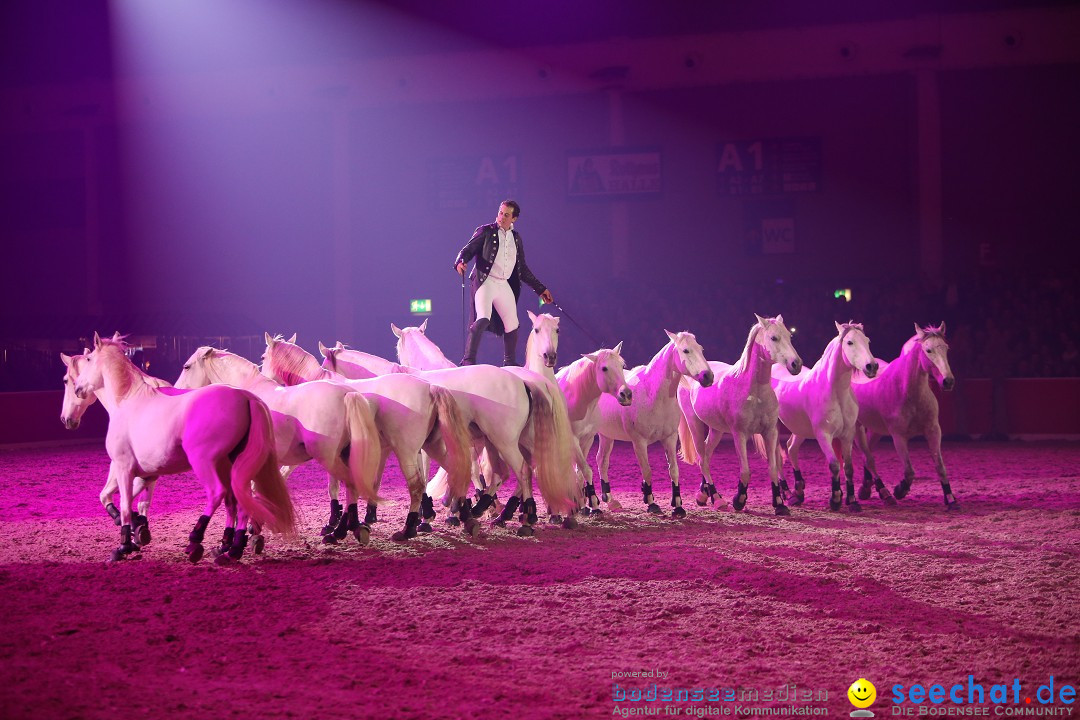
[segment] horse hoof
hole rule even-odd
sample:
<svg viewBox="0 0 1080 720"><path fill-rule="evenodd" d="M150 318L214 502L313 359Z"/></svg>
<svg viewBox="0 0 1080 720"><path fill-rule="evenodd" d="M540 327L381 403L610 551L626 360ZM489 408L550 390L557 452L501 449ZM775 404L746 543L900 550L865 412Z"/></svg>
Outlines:
<svg viewBox="0 0 1080 720"><path fill-rule="evenodd" d="M111 553L109 562L115 563L125 559L126 555L122 548L116 548Z"/></svg>
<svg viewBox="0 0 1080 720"><path fill-rule="evenodd" d="M457 527L461 524L461 520L456 516L449 516L446 521L446 524L453 527Z"/></svg>
<svg viewBox="0 0 1080 720"><path fill-rule="evenodd" d="M780 516L790 516L791 514L789 508L785 505L782 504L775 507L775 515Z"/></svg>
<svg viewBox="0 0 1080 720"><path fill-rule="evenodd" d="M234 561L229 554L225 553L221 553L214 558L214 563L219 566L227 566L233 564Z"/></svg>
<svg viewBox="0 0 1080 720"><path fill-rule="evenodd" d="M805 499L804 495L796 495L790 500L789 504L792 506L799 506L803 504Z"/></svg>
<svg viewBox="0 0 1080 720"><path fill-rule="evenodd" d="M871 497L871 487L869 484L865 484L860 487L858 494L858 499L863 500L869 500Z"/></svg>
<svg viewBox="0 0 1080 720"><path fill-rule="evenodd" d="M697 505L703 507L707 505L709 497L704 493L700 493L696 496L695 501Z"/></svg>
<svg viewBox="0 0 1080 720"><path fill-rule="evenodd" d="M255 554L262 554L264 550L265 546L265 538L261 535L256 535L252 540L252 549Z"/></svg>
<svg viewBox="0 0 1080 720"><path fill-rule="evenodd" d="M837 512L841 509L842 504L840 500L834 501L830 500L830 504L829 505L830 511Z"/></svg>
<svg viewBox="0 0 1080 720"><path fill-rule="evenodd" d="M881 499L886 506L897 506L897 501L893 496L885 494Z"/></svg>
<svg viewBox="0 0 1080 720"><path fill-rule="evenodd" d="M686 512L684 508L680 506L681 507L675 507L672 512L672 516L678 519L682 519L686 517Z"/></svg>
<svg viewBox="0 0 1080 720"><path fill-rule="evenodd" d="M735 511L739 512L743 510L746 504L747 500L747 495L743 494L737 494L731 503Z"/></svg>
<svg viewBox="0 0 1080 720"><path fill-rule="evenodd" d="M858 501L852 500L847 503L849 512L857 513L862 511L861 505Z"/></svg>
<svg viewBox="0 0 1080 720"><path fill-rule="evenodd" d="M323 544L330 545L334 545L338 544L338 539L331 533L324 535L322 539Z"/></svg>
<svg viewBox="0 0 1080 720"><path fill-rule="evenodd" d="M560 515L551 515L548 520L549 524L557 525L563 523L563 517Z"/></svg>
<svg viewBox="0 0 1080 720"><path fill-rule="evenodd" d="M464 525L464 530L467 535L472 538L478 537L480 533L480 523L474 519L470 518Z"/></svg>
<svg viewBox="0 0 1080 720"><path fill-rule="evenodd" d="M403 542L417 536L417 532L414 528L409 530L403 530L392 533L391 539L396 542Z"/></svg>
<svg viewBox="0 0 1080 720"><path fill-rule="evenodd" d="M592 509L587 506L583 506L585 507L580 508L580 514L584 516L588 516L592 513Z"/></svg>
<svg viewBox="0 0 1080 720"><path fill-rule="evenodd" d="M424 522L420 523L417 527L417 532L422 533L429 533L433 532L433 529L429 522Z"/></svg>
<svg viewBox="0 0 1080 720"><path fill-rule="evenodd" d="M612 512L622 511L621 503L619 503L616 499L612 497L608 502L608 510ZM596 510L594 508L594 513Z"/></svg>
<svg viewBox="0 0 1080 720"><path fill-rule="evenodd" d="M200 543L190 543L186 550L186 553L190 562L195 563L199 562L202 558L204 554L204 546Z"/></svg>
<svg viewBox="0 0 1080 720"><path fill-rule="evenodd" d="M366 524L362 524L352 532L354 537L361 546L367 546L370 540L370 529Z"/></svg>
<svg viewBox="0 0 1080 720"><path fill-rule="evenodd" d="M334 530L336 528L336 524L332 525L329 524L324 526L321 530L320 534L324 537L331 534Z"/></svg>
<svg viewBox="0 0 1080 720"><path fill-rule="evenodd" d="M961 509L959 502L954 500L954 501L946 504L946 512L959 512Z"/></svg>
<svg viewBox="0 0 1080 720"><path fill-rule="evenodd" d="M572 530L578 528L579 524L576 519L572 516L567 516L562 523L562 528Z"/></svg>
<svg viewBox="0 0 1080 720"><path fill-rule="evenodd" d="M898 485L893 489L893 494L896 500L900 500L904 498L908 494L909 490L902 485Z"/></svg>
<svg viewBox="0 0 1080 720"><path fill-rule="evenodd" d="M517 535L521 537L531 537L535 535L535 530L531 526L523 525L517 529Z"/></svg>
<svg viewBox="0 0 1080 720"><path fill-rule="evenodd" d="M648 513L656 515L664 515L663 510L655 503L650 503L647 508Z"/></svg>
<svg viewBox="0 0 1080 720"><path fill-rule="evenodd" d="M216 558L228 552L230 546L226 545L221 545L223 546L216 547L211 550L211 557Z"/></svg>

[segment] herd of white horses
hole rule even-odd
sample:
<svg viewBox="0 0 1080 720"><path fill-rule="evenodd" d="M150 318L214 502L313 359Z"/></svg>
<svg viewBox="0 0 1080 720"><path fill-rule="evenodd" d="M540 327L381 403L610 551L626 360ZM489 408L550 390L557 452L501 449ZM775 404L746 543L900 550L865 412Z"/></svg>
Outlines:
<svg viewBox="0 0 1080 720"><path fill-rule="evenodd" d="M837 333L813 367L805 368L782 317L756 318L736 363L708 362L693 333L667 333L667 342L647 364L626 371L619 345L584 355L556 373L560 318L532 312L525 367L455 366L425 334L427 321L418 327L396 328L398 363L343 346L320 347L322 363L290 340L268 335L261 366L224 350L202 346L188 359L175 385L149 376L131 362L121 335L99 338L79 356L61 356L66 367L62 422L73 430L89 405L98 399L110 415L106 446L111 462L100 500L121 530L121 541L110 560L120 560L151 542L147 512L158 476L193 471L206 487L206 507L189 536L186 554L193 563L203 558L203 538L212 515L223 501L227 511L226 530L214 553L219 564L240 560L249 542L261 553L264 528L287 535L295 533L296 515L285 480L297 465L313 460L326 469L331 512L322 539L335 544L351 535L367 544L381 501L380 486L389 453L394 454L409 491L409 513L392 540L404 541L430 530L437 499L448 509L447 522L475 536L485 515L500 526L518 517L520 535L532 535L538 519L534 480L553 522L575 528L576 516L621 509L611 490L609 459L615 440L632 443L641 472L641 492L649 513L664 514L654 495L647 447L660 442L666 457L673 517L684 518L677 454L701 470L698 506L729 507L710 476L710 458L724 435L732 435L741 473L729 506L740 512L747 504L751 440L767 465L775 514L790 515L789 505L803 504L805 486L797 451L806 438L815 438L828 463L831 480L829 509L857 512L874 491L889 506L908 493L915 475L907 449L911 437L926 437L948 510L958 507L942 461L938 406L929 379L949 391L955 383L948 361L944 326L917 328L893 363L875 359L861 324L836 323ZM905 471L891 493L878 475L872 452L876 440L890 434ZM785 448L795 481L792 490L782 474L779 422L791 433ZM863 483L856 493L852 455L856 443L865 456ZM598 435L599 496L586 456ZM496 494L512 471L518 483L503 505ZM431 478L429 458L440 466Z"/></svg>

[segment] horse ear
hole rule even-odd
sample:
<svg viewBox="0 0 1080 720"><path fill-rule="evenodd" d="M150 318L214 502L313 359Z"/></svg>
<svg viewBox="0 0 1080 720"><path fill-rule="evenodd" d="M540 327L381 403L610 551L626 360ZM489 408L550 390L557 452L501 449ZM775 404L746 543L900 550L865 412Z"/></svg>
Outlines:
<svg viewBox="0 0 1080 720"><path fill-rule="evenodd" d="M754 313L755 317L757 320L758 324L762 326L764 329L767 320L756 313Z"/></svg>
<svg viewBox="0 0 1080 720"><path fill-rule="evenodd" d="M111 339L115 342L120 342L122 341L124 336L121 335L120 331L115 331Z"/></svg>
<svg viewBox="0 0 1080 720"><path fill-rule="evenodd" d="M425 319L419 327L419 331L424 334L426 334L426 329L428 320L426 317Z"/></svg>
<svg viewBox="0 0 1080 720"><path fill-rule="evenodd" d="M917 322L914 324L916 335L920 341L924 339L925 333L921 327L920 327Z"/></svg>
<svg viewBox="0 0 1080 720"><path fill-rule="evenodd" d="M395 323L391 323L391 329L393 333L396 337L400 339L402 335L401 329L397 327Z"/></svg>
<svg viewBox="0 0 1080 720"><path fill-rule="evenodd" d="M582 354L581 357L595 363L598 361L598 353L592 353L588 354Z"/></svg>
<svg viewBox="0 0 1080 720"><path fill-rule="evenodd" d="M69 356L61 352L61 358L66 367L71 367L72 361L72 357Z"/></svg>
<svg viewBox="0 0 1080 720"><path fill-rule="evenodd" d="M782 325L784 324L784 322L782 314L778 314L775 319L776 322Z"/></svg>
<svg viewBox="0 0 1080 720"><path fill-rule="evenodd" d="M843 331L843 327L839 322L835 321L834 322L835 326L838 332L842 332Z"/></svg>
<svg viewBox="0 0 1080 720"><path fill-rule="evenodd" d="M673 333L665 329L665 332L669 338L670 342L675 342L676 340L676 334Z"/></svg>
<svg viewBox="0 0 1080 720"><path fill-rule="evenodd" d="M940 325L938 329L939 333L944 336L946 331L946 324L944 320L940 323Z"/></svg>
<svg viewBox="0 0 1080 720"><path fill-rule="evenodd" d="M613 352L617 355L621 355L621 351L623 343L621 340L613 349Z"/></svg>
<svg viewBox="0 0 1080 720"><path fill-rule="evenodd" d="M209 359L212 355L215 348L207 346L202 354L202 359Z"/></svg>
<svg viewBox="0 0 1080 720"><path fill-rule="evenodd" d="M98 333L95 330L93 341L95 351L101 347L102 347L102 341Z"/></svg>
<svg viewBox="0 0 1080 720"><path fill-rule="evenodd" d="M537 317L531 310L527 310L527 314L531 322L534 324L536 323Z"/></svg>
<svg viewBox="0 0 1080 720"><path fill-rule="evenodd" d="M327 358L328 350L320 340L318 343L318 348L321 355L325 358Z"/></svg>
<svg viewBox="0 0 1080 720"><path fill-rule="evenodd" d="M297 335L298 334L294 332L292 336L286 341L291 344L296 344Z"/></svg>
<svg viewBox="0 0 1080 720"><path fill-rule="evenodd" d="M274 339L268 332L264 332L265 340L267 347L272 347L274 343Z"/></svg>
<svg viewBox="0 0 1080 720"><path fill-rule="evenodd" d="M337 341L334 349L337 350L341 350L345 349L345 345L339 340L340 341Z"/></svg>

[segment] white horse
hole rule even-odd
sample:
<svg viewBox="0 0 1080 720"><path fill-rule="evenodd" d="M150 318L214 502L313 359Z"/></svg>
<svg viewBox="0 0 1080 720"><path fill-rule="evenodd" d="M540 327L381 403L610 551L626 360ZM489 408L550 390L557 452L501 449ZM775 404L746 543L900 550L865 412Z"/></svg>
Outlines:
<svg viewBox="0 0 1080 720"><path fill-rule="evenodd" d="M207 496L205 509L190 535L186 553L196 563L203 555L202 539L213 512L224 499L227 508L238 510L240 524L228 553L218 557L219 563L241 558L246 541L246 520L289 534L294 533L295 513L275 456L270 413L264 404L248 391L222 386L186 391L157 387L125 356L123 343L94 336L94 349L86 356L77 381L64 392L82 400L93 392L111 416L105 444L111 460L109 474L119 485L121 505L121 544L111 555L115 561L138 549L131 541L131 506L134 476L151 478L193 470L204 484Z"/></svg>
<svg viewBox="0 0 1080 720"><path fill-rule="evenodd" d="M305 384L313 380L326 379L361 394L371 402L382 446L375 485L377 491L389 452L393 451L406 480L410 496L410 506L404 529L394 534L391 539L401 541L415 537L418 530L427 531L430 527L421 527L420 512L425 480L420 469L419 454L423 449L448 469L452 491L463 495L470 482L468 420L460 411L455 395L439 386L412 375L401 373L389 374L366 379L352 380L323 369L312 355L293 343L267 335L262 368L263 375L289 386ZM375 521L377 497L366 497L368 507L364 523L360 523L355 504L350 506L330 538L341 539L348 532Z"/></svg>
<svg viewBox="0 0 1080 720"><path fill-rule="evenodd" d="M678 428L683 461L699 466L703 477L697 501L700 506L710 502L723 508L727 505L712 483L709 464L712 455L725 432L731 434L740 463L740 481L733 503L735 510L742 510L745 505L750 474L747 452L747 441L757 434L763 438L773 496L772 502L776 515L790 515L780 489L776 456L777 438L778 401L771 384L771 370L774 363L794 375L801 371L802 361L792 345L790 332L784 324L782 316L764 318L755 315L757 322L751 327L741 358L733 365L710 361L716 382L711 387L703 387L687 377L680 381L678 400L683 417Z"/></svg>
<svg viewBox="0 0 1080 720"><path fill-rule="evenodd" d="M958 509L959 505L951 490L941 452L941 433L938 402L930 388L928 378L933 377L943 390L951 391L956 383L948 361L948 345L945 339L945 322L939 326L922 328L915 324L915 335L904 344L899 358L891 363L882 363L876 378L863 382L856 379L852 387L859 405L859 427L855 438L865 456L864 479L858 495L863 499L869 499L872 482L882 500L889 504L896 504L877 472L871 449L882 435L891 435L897 452L904 465L904 478L894 489L895 499L903 499L908 493L915 475L910 459L908 440L920 434L926 437L941 485L947 510Z"/></svg>
<svg viewBox="0 0 1080 720"><path fill-rule="evenodd" d="M460 394L462 404L470 403L473 421L482 435L493 467L494 480L481 495L476 512L481 512L494 503L494 492L512 469L518 480L518 491L507 503L497 522L513 517L520 499L524 522L518 534L532 535L537 518L536 504L531 492L533 476L552 516L570 515L580 504L580 490L575 483L572 464L570 426L565 404L558 389L543 377L525 370L479 365L457 368L425 334L426 322L419 327L399 328L391 323L391 329L398 338L397 349L399 363L422 370L421 376L435 383L441 384ZM511 414L509 402L516 402L519 406Z"/></svg>
<svg viewBox="0 0 1080 720"><path fill-rule="evenodd" d="M818 362L811 368L791 378L789 370L776 365L772 370L773 385L779 404L779 418L791 432L787 447L795 479L795 489L791 505L800 505L804 500L805 482L798 463L798 448L807 437L815 437L828 462L832 479L830 509L836 511L841 508L840 461L842 457L847 481L847 504L850 511L857 512L862 509L855 497L851 454L858 414L858 405L851 387L853 373L860 372L871 378L876 374L879 365L869 350L869 342L860 323L835 323L839 335L830 341Z"/></svg>
<svg viewBox="0 0 1080 720"><path fill-rule="evenodd" d="M616 440L632 442L642 475L641 490L649 512L655 514L663 512L655 500L652 488L652 474L646 450L651 443L660 442L665 452L672 489L673 516L680 518L686 515L681 500L676 452L680 414L676 396L680 376L691 377L706 387L712 384L714 376L694 335L688 332L673 333L665 330L669 341L646 366L635 367L627 375L627 383L633 398L631 405L622 405L611 395L602 395L599 400L597 430L600 440L596 458L602 485L603 500L609 503L609 508L619 507L611 500L609 466L610 454Z"/></svg>
<svg viewBox="0 0 1080 720"><path fill-rule="evenodd" d="M375 497L379 462L381 456L380 439L372 408L361 395L349 400L350 389L330 382L313 382L294 387L284 387L261 375L257 365L232 353L206 346L197 349L186 362L176 384L176 388L198 388L213 384L223 384L248 390L265 402L271 412L278 460L284 465L283 475L287 478L296 466L314 459L326 470L331 508L331 521L323 530L324 537L332 532L340 519L339 484L344 483L351 504L359 497ZM362 525L357 531L357 539L363 544L367 544L369 528Z"/></svg>
<svg viewBox="0 0 1080 720"><path fill-rule="evenodd" d="M135 543L141 547L151 542L148 513L157 480L136 477L133 486L133 498L140 497L137 510L132 514L132 529ZM62 407L61 422L70 430L77 429L85 412L97 399L95 394L89 394L84 398L78 398L72 393L65 396L71 400ZM113 500L119 489L116 479L109 475L99 495L99 500L117 527L121 526L121 515ZM64 379L65 393L69 386L73 387L79 376L81 363L91 351L86 347L81 355L69 356L61 352L61 358L66 368ZM167 381L147 376L149 382L158 387L172 387ZM119 333L115 333L112 339L121 342L123 338Z"/></svg>

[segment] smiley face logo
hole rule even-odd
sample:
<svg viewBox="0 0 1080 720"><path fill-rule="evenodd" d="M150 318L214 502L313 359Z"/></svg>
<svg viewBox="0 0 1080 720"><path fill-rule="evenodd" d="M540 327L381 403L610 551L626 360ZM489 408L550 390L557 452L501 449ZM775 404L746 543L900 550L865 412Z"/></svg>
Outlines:
<svg viewBox="0 0 1080 720"><path fill-rule="evenodd" d="M848 697L853 706L857 708L863 709L867 708L873 704L876 698L876 689L874 685L864 678L860 678L851 685L848 690Z"/></svg>

